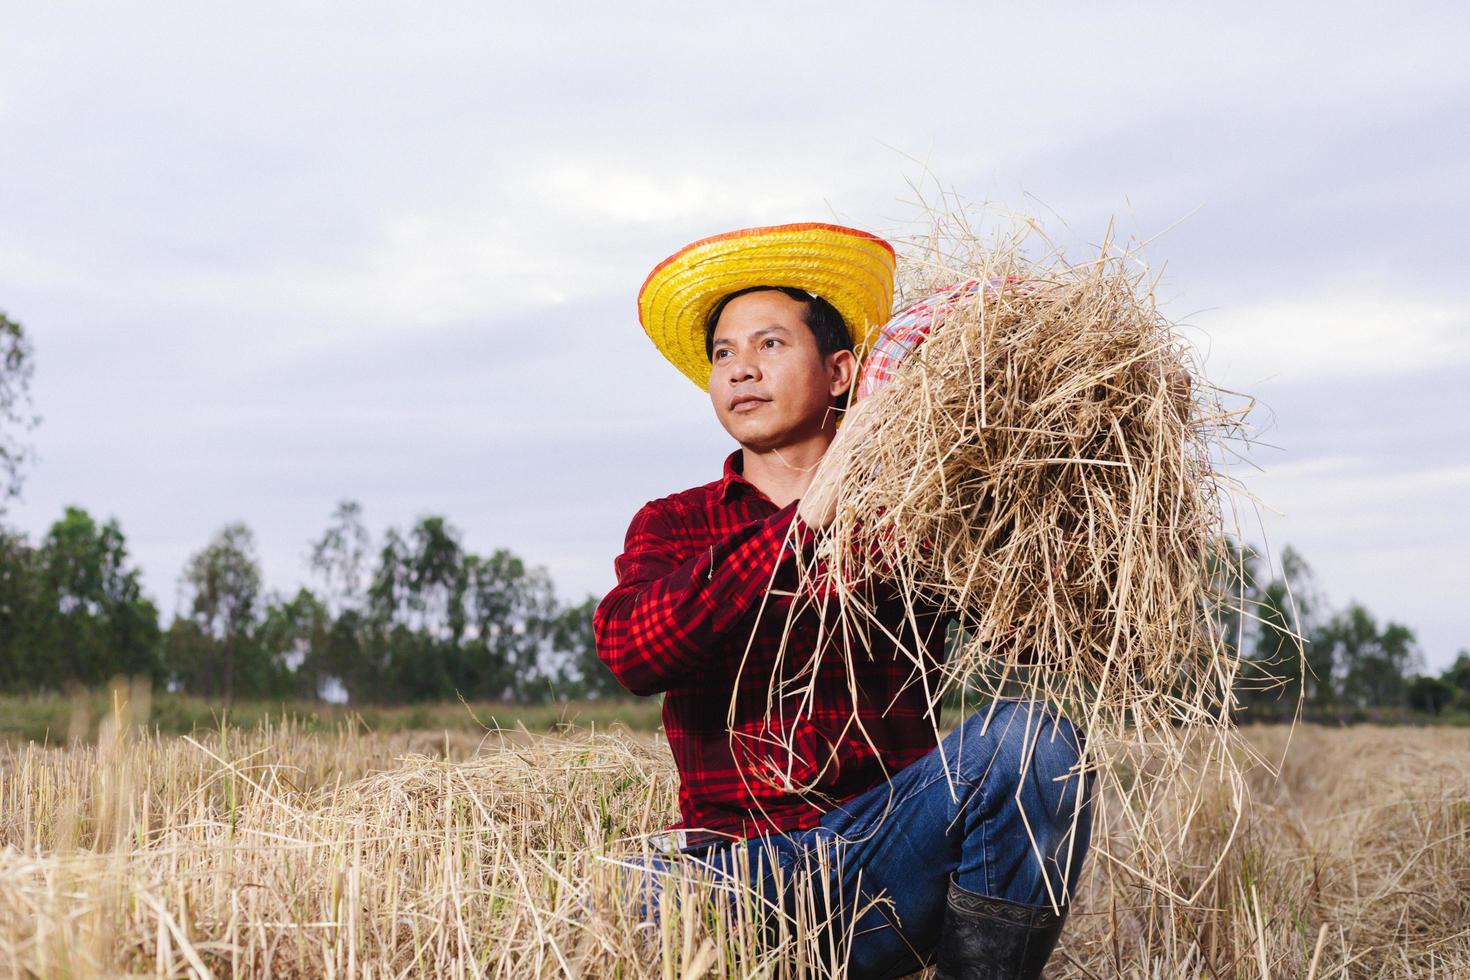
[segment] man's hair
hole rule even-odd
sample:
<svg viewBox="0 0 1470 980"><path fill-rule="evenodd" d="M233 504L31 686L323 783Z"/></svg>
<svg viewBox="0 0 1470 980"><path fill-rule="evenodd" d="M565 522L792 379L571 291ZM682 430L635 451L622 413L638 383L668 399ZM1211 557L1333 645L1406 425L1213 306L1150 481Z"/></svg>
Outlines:
<svg viewBox="0 0 1470 980"><path fill-rule="evenodd" d="M815 337L822 358L841 350L853 350L854 346L843 317L829 301L797 288L777 286L758 285L740 289L722 298L712 311L705 324L706 355L712 362L714 333L721 314L730 301L746 294L763 291L776 291L805 304L804 321Z"/></svg>

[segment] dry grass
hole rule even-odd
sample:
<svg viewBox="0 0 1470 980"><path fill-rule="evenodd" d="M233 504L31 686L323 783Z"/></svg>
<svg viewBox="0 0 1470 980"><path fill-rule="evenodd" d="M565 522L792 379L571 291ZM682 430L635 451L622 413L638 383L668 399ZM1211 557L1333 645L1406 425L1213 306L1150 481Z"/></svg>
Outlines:
<svg viewBox="0 0 1470 980"><path fill-rule="evenodd" d="M716 914L700 887L685 888L686 908L668 907L659 927L640 926L618 862L638 850L637 840L675 818L676 776L662 741L622 730L539 735L309 733L288 725L190 738L150 737L114 727L96 747L0 747L0 972L16 976L449 976L544 977L831 976L841 970L816 958L798 926L783 947L763 944L744 914ZM1236 830L1233 798L1202 787L1189 828L1159 827L1173 839L1177 891L1218 866L1197 902L1185 907L1127 871L1117 860L1136 846L1114 796L1102 807L1091 865L1052 970L1055 977L1470 976L1470 733L1458 729L1298 729L1278 781L1255 769L1251 805ZM1270 758L1283 753L1287 729L1250 729L1249 741Z"/></svg>

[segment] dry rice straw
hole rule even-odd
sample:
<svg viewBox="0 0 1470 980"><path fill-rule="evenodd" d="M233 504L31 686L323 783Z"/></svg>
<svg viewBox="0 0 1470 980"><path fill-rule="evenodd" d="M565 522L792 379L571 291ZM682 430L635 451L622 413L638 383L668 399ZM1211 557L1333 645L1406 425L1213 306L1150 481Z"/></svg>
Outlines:
<svg viewBox="0 0 1470 980"><path fill-rule="evenodd" d="M1030 224L984 241L963 209L933 211L927 231L905 242L900 261L899 306L966 280L1010 283L997 291L976 294L936 321L928 338L843 429L816 477L836 487L839 508L805 576L825 576L840 601L823 606L823 630L849 664L866 650L868 630L883 629L861 583L881 579L897 584L910 613L935 602L952 612L958 625L938 685L924 688L930 706L971 707L1000 696L1033 698L1059 705L1089 736L1083 765L1110 783L1141 852L1098 856L1165 885L1170 844L1149 828L1190 826L1188 811L1163 819L1156 806L1199 806L1201 793L1162 793L1184 781L1229 787L1240 813L1245 759L1233 730L1233 687L1240 662L1218 627L1219 611L1236 600L1219 592L1218 559L1226 532L1225 501L1237 488L1220 470L1225 447L1246 440L1249 403L1205 382L1191 346L1155 305L1151 275L1137 254L1105 244L1089 262L1069 263ZM772 676L782 678L770 701L789 705L793 688L816 674L788 650ZM913 683L924 683L923 650L901 649L914 662ZM1045 244L1046 258L1027 258L1035 241Z"/></svg>

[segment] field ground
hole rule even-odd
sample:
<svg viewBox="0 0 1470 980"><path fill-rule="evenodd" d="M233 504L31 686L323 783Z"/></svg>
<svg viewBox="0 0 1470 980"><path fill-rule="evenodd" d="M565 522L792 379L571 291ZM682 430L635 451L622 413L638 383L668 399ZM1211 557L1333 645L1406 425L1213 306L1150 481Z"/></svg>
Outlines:
<svg viewBox="0 0 1470 980"><path fill-rule="evenodd" d="M689 906L667 909L660 927L639 927L616 860L675 815L675 778L663 741L593 716L591 728L491 734L468 724L447 731L436 714L422 727L268 720L247 728L212 724L185 736L149 734L104 716L95 744L80 735L43 745L12 737L0 742L0 975L27 976L560 977L833 976L799 922L779 950L764 946L748 923L693 883L682 890ZM1228 807L1210 803L1180 835L1175 887L1221 862L1193 906L1168 902L1107 860L1128 850L1114 823L1105 822L1049 977L1470 977L1470 730L1369 727L1330 729L1247 728L1245 737L1268 758L1285 758L1278 779L1259 769L1250 776L1253 803L1232 837Z"/></svg>

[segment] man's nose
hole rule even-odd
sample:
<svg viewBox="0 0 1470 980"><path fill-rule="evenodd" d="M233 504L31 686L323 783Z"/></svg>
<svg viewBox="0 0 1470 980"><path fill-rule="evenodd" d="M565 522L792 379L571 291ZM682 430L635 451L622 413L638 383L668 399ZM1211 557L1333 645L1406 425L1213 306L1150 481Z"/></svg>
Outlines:
<svg viewBox="0 0 1470 980"><path fill-rule="evenodd" d="M760 375L758 367L753 357L745 354L736 353L731 356L731 362L727 367L727 376L732 383L737 383L749 380L759 380Z"/></svg>

